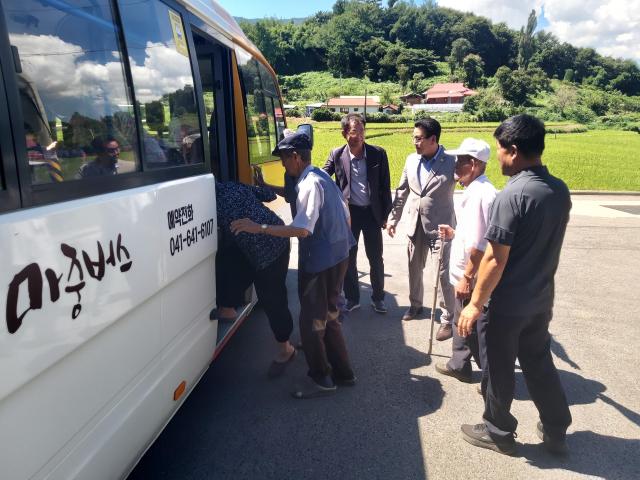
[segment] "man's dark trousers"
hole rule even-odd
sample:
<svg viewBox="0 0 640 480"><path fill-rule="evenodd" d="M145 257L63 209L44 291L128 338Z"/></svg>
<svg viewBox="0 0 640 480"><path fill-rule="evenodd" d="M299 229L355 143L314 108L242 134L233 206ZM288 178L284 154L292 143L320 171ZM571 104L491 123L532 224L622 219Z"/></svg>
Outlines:
<svg viewBox="0 0 640 480"><path fill-rule="evenodd" d="M459 335L457 330L458 322L461 312L464 306L462 299L456 298L453 322L452 355L446 366L450 369L465 375L472 375L472 370L471 359L473 358L481 369L482 365L479 349L478 331L483 323L486 313L484 312L469 336L463 338Z"/></svg>
<svg viewBox="0 0 640 480"><path fill-rule="evenodd" d="M300 270L298 274L298 288L300 303L300 331L303 349L309 368L309 376L318 382L327 376L333 374L336 378L348 380L355 377L352 369L338 316L337 300L341 292L341 288L348 263L346 259L336 265L317 273L310 273Z"/></svg>
<svg viewBox="0 0 640 480"><path fill-rule="evenodd" d="M485 392L485 408L483 419L493 437L506 437L516 430L518 420L509 412L514 397L515 379L514 367L516 358L518 358L530 395L540 414L540 418L546 433L553 437L564 438L567 428L571 423L571 416L566 397L553 362L550 349L550 336L548 328L553 313L547 312L533 315L515 316L493 313L489 307L486 330L480 333L480 353L483 366L483 392Z"/></svg>
<svg viewBox="0 0 640 480"><path fill-rule="evenodd" d="M344 282L344 290L346 299L356 303L360 301L359 283L357 265L358 244L361 231L364 238L365 250L370 266L370 278L372 289L372 301L378 301L383 300L385 295L384 289L383 241L381 228L377 223L374 217L370 206L365 207L349 205L351 217L351 229L357 244L350 250L348 267Z"/></svg>

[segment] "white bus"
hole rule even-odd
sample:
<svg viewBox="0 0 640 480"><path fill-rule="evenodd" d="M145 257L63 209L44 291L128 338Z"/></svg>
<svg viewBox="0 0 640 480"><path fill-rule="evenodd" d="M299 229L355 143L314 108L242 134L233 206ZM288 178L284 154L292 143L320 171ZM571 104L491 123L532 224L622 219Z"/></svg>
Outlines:
<svg viewBox="0 0 640 480"><path fill-rule="evenodd" d="M273 70L226 12L209 0L2 0L0 7L0 294L5 319L0 326L0 477L4 480L41 479L106 479L126 477L193 388L238 325L222 326L215 319L215 257L217 245L215 178L252 182L251 165L262 165L268 183L282 184L282 169L270 153L285 126L280 95Z"/></svg>

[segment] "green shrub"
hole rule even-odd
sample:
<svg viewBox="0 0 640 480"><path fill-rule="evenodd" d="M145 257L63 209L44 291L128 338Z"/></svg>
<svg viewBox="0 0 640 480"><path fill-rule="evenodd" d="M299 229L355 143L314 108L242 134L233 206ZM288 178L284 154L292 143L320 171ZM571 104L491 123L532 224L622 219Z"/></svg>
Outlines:
<svg viewBox="0 0 640 480"><path fill-rule="evenodd" d="M301 110L298 108L300 107L296 107L292 109L288 109L286 112L286 116L288 117L292 117L299 118L303 116Z"/></svg>
<svg viewBox="0 0 640 480"><path fill-rule="evenodd" d="M400 115L391 115L384 113L373 113L371 114L367 114L366 117L367 122L374 123L404 123L408 121L407 117Z"/></svg>
<svg viewBox="0 0 640 480"><path fill-rule="evenodd" d="M424 119L431 118L433 117L432 112L429 112L425 110L418 110L414 112L413 118L415 121Z"/></svg>
<svg viewBox="0 0 640 480"><path fill-rule="evenodd" d="M312 120L320 122L325 121L337 121L341 120L342 116L339 112L332 112L325 108L319 108L314 110L313 111L311 117Z"/></svg>
<svg viewBox="0 0 640 480"><path fill-rule="evenodd" d="M593 122L596 118L596 114L589 108L583 105L575 105L565 109L564 116L568 119L584 124L588 124Z"/></svg>

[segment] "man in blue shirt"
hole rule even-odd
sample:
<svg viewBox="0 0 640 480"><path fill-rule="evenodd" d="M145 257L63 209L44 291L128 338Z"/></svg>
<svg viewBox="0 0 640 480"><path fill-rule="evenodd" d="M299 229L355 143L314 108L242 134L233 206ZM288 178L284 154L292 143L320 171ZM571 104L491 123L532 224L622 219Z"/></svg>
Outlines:
<svg viewBox="0 0 640 480"><path fill-rule="evenodd" d="M354 385L356 380L350 361L338 316L337 302L348 263L349 251L355 242L349 226L349 213L339 189L325 172L311 165L311 144L306 134L295 134L283 139L274 150L273 155L279 155L288 174L298 179L296 187L298 194L296 201L297 213L291 225L258 224L250 219L241 219L232 223L231 230L237 234L241 232L260 233L277 237L297 237L299 241L298 291L300 302L300 332L304 352L309 368L307 382L292 392L293 398L304 399L335 393L337 385Z"/></svg>
<svg viewBox="0 0 640 480"><path fill-rule="evenodd" d="M497 196L492 205L486 238L489 242L479 268L477 283L468 306L460 313L457 332L462 336L469 336L475 323L482 315L483 306L490 300L485 326L480 331L480 352L483 369L482 391L485 399L484 422L476 425L461 425L463 438L473 445L507 454L515 453L514 435L518 422L510 412L515 386L514 363L518 358L530 395L540 414L536 432L548 450L554 453L564 453L566 431L571 422L571 416L566 398L551 356L549 326L551 320L554 297L554 280L571 206L569 190L563 181L551 175L540 159L544 149L545 127L541 121L529 115L517 115L506 120L496 129L497 155L503 175L511 176L505 187Z"/></svg>

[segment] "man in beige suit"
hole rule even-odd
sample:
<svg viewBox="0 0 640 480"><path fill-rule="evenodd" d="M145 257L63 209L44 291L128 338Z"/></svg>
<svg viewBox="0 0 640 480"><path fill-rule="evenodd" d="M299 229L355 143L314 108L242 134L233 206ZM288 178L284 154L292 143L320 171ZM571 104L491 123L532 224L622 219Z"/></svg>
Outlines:
<svg viewBox="0 0 640 480"><path fill-rule="evenodd" d="M428 254L438 256L442 246L438 234L438 224L455 225L455 215L453 202L455 157L445 154L443 147L438 144L442 127L437 120L429 118L416 121L414 126L413 141L416 151L407 157L387 224L388 234L393 237L406 204L409 217L408 244L409 283L410 289L410 307L403 316L403 320L411 320L423 313L423 272ZM438 300L442 312L441 325L437 333L436 339L441 341L452 337L451 323L455 298L454 290L449 281L449 244L445 242L444 246L442 266L439 277L440 284Z"/></svg>

